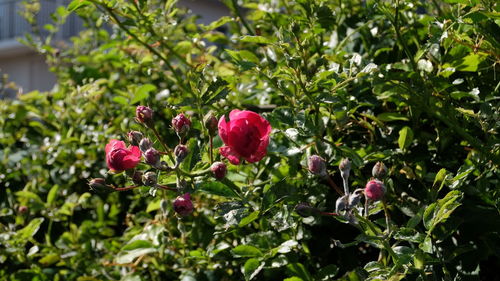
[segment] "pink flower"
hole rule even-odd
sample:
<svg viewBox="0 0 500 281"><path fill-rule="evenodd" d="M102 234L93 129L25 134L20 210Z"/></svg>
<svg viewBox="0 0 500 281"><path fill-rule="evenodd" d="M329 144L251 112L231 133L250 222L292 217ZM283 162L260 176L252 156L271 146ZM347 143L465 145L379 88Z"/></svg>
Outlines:
<svg viewBox="0 0 500 281"><path fill-rule="evenodd" d="M271 127L268 121L255 112L249 111L232 110L229 115L230 122L226 121L224 116L221 117L218 124L219 135L226 146L221 147L220 150L221 155L227 158L232 164L237 165L240 163L242 157L249 162L252 163L259 161L266 155L269 142L269 136L271 132Z"/></svg>
<svg viewBox="0 0 500 281"><path fill-rule="evenodd" d="M131 146L127 149L124 142L115 139L111 139L105 148L106 156L106 162L109 169L115 172L119 172L136 167L140 161L141 157L141 153L138 146Z"/></svg>

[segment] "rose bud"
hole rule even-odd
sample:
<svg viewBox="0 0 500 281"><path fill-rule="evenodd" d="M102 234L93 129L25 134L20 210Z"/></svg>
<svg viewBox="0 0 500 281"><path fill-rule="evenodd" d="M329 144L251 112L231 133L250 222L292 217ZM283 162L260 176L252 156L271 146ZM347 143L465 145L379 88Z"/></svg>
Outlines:
<svg viewBox="0 0 500 281"><path fill-rule="evenodd" d="M153 147L153 145L152 141L148 138L144 138L140 141L139 146L140 150L144 153L145 152L149 149Z"/></svg>
<svg viewBox="0 0 500 281"><path fill-rule="evenodd" d="M145 162L153 167L158 167L160 164L160 156L159 152L155 149L153 148L151 148L144 152Z"/></svg>
<svg viewBox="0 0 500 281"><path fill-rule="evenodd" d="M187 146L180 144L176 146L174 150L174 154L176 158L176 166L178 166L185 158L188 155L189 151L187 147Z"/></svg>
<svg viewBox="0 0 500 281"><path fill-rule="evenodd" d="M227 172L227 168L225 163L221 162L215 162L211 165L210 169L217 180L221 180L222 179L226 176Z"/></svg>
<svg viewBox="0 0 500 281"><path fill-rule="evenodd" d="M23 206L19 206L18 211L19 213L24 214L28 212L28 210L29 210L27 206L21 205Z"/></svg>
<svg viewBox="0 0 500 281"><path fill-rule="evenodd" d="M341 172L342 177L344 177L348 178L350 173L351 167L351 161L347 158L343 158L340 163L339 165L339 169Z"/></svg>
<svg viewBox="0 0 500 281"><path fill-rule="evenodd" d="M155 172L149 171L150 172L146 172L142 177L142 180L145 186L156 186L157 182L157 176Z"/></svg>
<svg viewBox="0 0 500 281"><path fill-rule="evenodd" d="M137 131L131 131L127 133L128 140L131 145L138 146L142 139L143 139L143 135L141 132Z"/></svg>
<svg viewBox="0 0 500 281"><path fill-rule="evenodd" d="M191 126L191 122L185 115L181 113L172 119L172 125L174 129L179 136L184 136L189 130Z"/></svg>
<svg viewBox="0 0 500 281"><path fill-rule="evenodd" d="M231 110L228 122L223 115L218 122L218 133L225 145L219 149L221 155L228 159L230 163L236 165L240 164L242 158L251 163L258 162L267 154L267 147L269 143L269 137L272 129L269 122L257 113L250 111Z"/></svg>
<svg viewBox="0 0 500 281"><path fill-rule="evenodd" d="M366 184L364 192L367 199L369 199L373 201L377 201L381 199L384 195L385 191L385 187L383 183L379 180L375 179L370 181Z"/></svg>
<svg viewBox="0 0 500 281"><path fill-rule="evenodd" d="M106 182L104 178L93 178L88 183L91 190L98 191L108 190L111 188L110 186L106 184Z"/></svg>
<svg viewBox="0 0 500 281"><path fill-rule="evenodd" d="M295 208L295 210L299 215L303 217L307 217L311 216L316 215L320 212L319 211L317 208L312 207L309 203L302 202L298 204L297 204Z"/></svg>
<svg viewBox="0 0 500 281"><path fill-rule="evenodd" d="M384 178L387 174L387 168L383 162L378 162L373 166L372 171L372 176L379 179Z"/></svg>
<svg viewBox="0 0 500 281"><path fill-rule="evenodd" d="M308 162L308 170L313 174L321 176L325 176L327 175L326 164L324 159L317 155L313 155L309 157Z"/></svg>
<svg viewBox="0 0 500 281"><path fill-rule="evenodd" d="M127 148L124 142L113 139L105 146L106 158L106 162L109 169L114 172L119 172L130 169L135 168L140 161L141 155L139 147L135 146L130 146Z"/></svg>
<svg viewBox="0 0 500 281"><path fill-rule="evenodd" d="M151 127L153 124L153 110L150 108L146 106L138 106L136 109L136 118L137 122L141 123L147 126L147 127Z"/></svg>
<svg viewBox="0 0 500 281"><path fill-rule="evenodd" d="M132 181L133 181L135 185L144 185L143 181L142 180L143 173L139 171L135 171L133 175L132 176Z"/></svg>
<svg viewBox="0 0 500 281"><path fill-rule="evenodd" d="M185 193L185 194L176 198L173 204L174 211L178 214L183 217L190 215L193 211L194 207L190 198L190 194L189 193Z"/></svg>
<svg viewBox="0 0 500 281"><path fill-rule="evenodd" d="M204 121L205 127L206 127L208 131L210 136L214 136L217 131L218 123L217 118L212 114L214 113L210 113L205 116Z"/></svg>
<svg viewBox="0 0 500 281"><path fill-rule="evenodd" d="M342 159L339 165L339 169L341 172L341 176L343 180L344 192L345 194L349 194L349 191L348 180L351 168L351 161L347 158L343 158L345 159Z"/></svg>

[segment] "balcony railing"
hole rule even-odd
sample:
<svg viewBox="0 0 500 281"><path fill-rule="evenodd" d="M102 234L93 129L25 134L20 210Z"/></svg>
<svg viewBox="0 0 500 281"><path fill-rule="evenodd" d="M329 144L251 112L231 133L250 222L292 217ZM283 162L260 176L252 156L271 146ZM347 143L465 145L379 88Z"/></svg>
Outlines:
<svg viewBox="0 0 500 281"><path fill-rule="evenodd" d="M20 14L23 8L21 2L23 1L13 0L0 0L0 41L9 40L24 36L24 34L31 32L31 27L25 19ZM50 14L54 13L58 6L66 5L71 1L67 0L40 0L40 10L36 17L39 26L43 28L45 24L53 23ZM65 39L77 35L80 30L82 30L82 20L72 13L66 20L65 24L60 29L56 36L59 39Z"/></svg>

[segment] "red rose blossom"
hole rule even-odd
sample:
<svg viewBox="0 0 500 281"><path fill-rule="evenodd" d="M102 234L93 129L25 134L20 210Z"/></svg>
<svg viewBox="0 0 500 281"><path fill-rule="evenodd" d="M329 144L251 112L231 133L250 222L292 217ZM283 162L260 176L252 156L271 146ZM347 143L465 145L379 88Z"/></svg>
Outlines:
<svg viewBox="0 0 500 281"><path fill-rule="evenodd" d="M135 146L131 146L127 148L124 142L115 139L111 139L105 148L106 156L106 162L109 169L116 172L119 172L136 167L140 161L141 157L141 153L139 147Z"/></svg>
<svg viewBox="0 0 500 281"><path fill-rule="evenodd" d="M271 132L271 127L268 121L255 112L249 111L232 110L229 115L230 121L227 121L223 115L220 119L218 125L219 135L226 146L220 148L221 155L227 158L232 164L237 165L240 163L240 159L243 158L249 162L252 163L259 161L266 155L269 142L269 136Z"/></svg>

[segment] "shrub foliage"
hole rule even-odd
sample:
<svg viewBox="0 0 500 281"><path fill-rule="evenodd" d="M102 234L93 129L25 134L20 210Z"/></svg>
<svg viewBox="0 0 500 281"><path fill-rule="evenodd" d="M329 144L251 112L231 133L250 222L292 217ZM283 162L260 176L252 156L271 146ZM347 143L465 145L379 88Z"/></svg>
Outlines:
<svg viewBox="0 0 500 281"><path fill-rule="evenodd" d="M33 92L0 101L0 278L8 280L273 280L492 280L499 265L500 242L499 139L499 103L500 21L497 1L459 0L431 1L223 0L229 14L209 24L198 24L197 17L171 0L75 0L53 13L54 24L38 28L45 32L28 35L24 42L44 54L59 83L50 93ZM108 173L104 148L111 138L126 141L129 130L141 131L161 151L160 139L172 149L180 140L171 126L171 119L183 112L193 123L182 141L190 150L177 172L159 171L158 184L183 187L183 192L191 192L195 213L182 217L175 214L172 204L179 193L143 186L126 191L91 191L88 185L90 178L103 178L117 188L133 184L127 173ZM213 151L210 146L211 134L202 120L210 111L219 118L234 109L257 111L273 127L266 157L255 163L230 164L216 149L224 145L219 136L213 138ZM388 167L384 200L369 203L369 215L363 214L363 201L347 215L334 215L338 195L331 186L344 183L338 166L343 158L351 159L350 191L363 187L372 177L372 166L380 160ZM72 12L84 19L86 29L66 43L54 41L55 34ZM134 120L137 105L146 105L154 110L154 132ZM327 177L308 172L308 157L318 154L326 163ZM217 181L207 170L213 161L224 161L229 169L226 178ZM39 2L26 2L26 16L33 25ZM156 171L144 162L136 170ZM305 206L309 213L297 212L295 206ZM173 164L167 155L161 160Z"/></svg>

